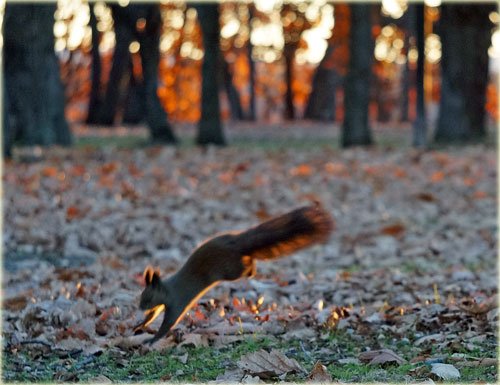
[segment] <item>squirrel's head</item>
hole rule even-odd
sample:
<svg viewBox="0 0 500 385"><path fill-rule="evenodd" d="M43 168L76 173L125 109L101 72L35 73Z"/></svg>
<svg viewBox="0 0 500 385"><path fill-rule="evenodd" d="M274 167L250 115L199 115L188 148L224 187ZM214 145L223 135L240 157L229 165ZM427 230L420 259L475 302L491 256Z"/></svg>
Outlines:
<svg viewBox="0 0 500 385"><path fill-rule="evenodd" d="M164 303L165 301L165 297L162 288L162 282L161 282L159 270L154 270L149 265L145 270L143 274L145 281L146 286L141 295L140 302L140 309L145 310L150 309Z"/></svg>

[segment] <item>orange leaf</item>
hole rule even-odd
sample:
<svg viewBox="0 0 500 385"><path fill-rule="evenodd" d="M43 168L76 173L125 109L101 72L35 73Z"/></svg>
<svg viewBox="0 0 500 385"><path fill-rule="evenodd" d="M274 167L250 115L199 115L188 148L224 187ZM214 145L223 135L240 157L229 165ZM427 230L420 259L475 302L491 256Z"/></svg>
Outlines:
<svg viewBox="0 0 500 385"><path fill-rule="evenodd" d="M478 190L474 192L473 197L475 199L484 199L488 197L488 194L485 192L481 190Z"/></svg>
<svg viewBox="0 0 500 385"><path fill-rule="evenodd" d="M347 168L344 164L340 163L327 162L324 166L325 171L330 174L338 176L348 176L348 173Z"/></svg>
<svg viewBox="0 0 500 385"><path fill-rule="evenodd" d="M444 174L442 171L436 171L431 175L430 180L434 183L441 182L444 178L445 175Z"/></svg>
<svg viewBox="0 0 500 385"><path fill-rule="evenodd" d="M310 166L306 164L302 164L298 166L291 169L290 171L290 175L295 176L307 176L311 175L313 171L311 167L312 166Z"/></svg>
<svg viewBox="0 0 500 385"><path fill-rule="evenodd" d="M193 318L194 318L198 320L205 320L206 318L206 316L198 309L197 308L193 316Z"/></svg>
<svg viewBox="0 0 500 385"><path fill-rule="evenodd" d="M394 171L394 176L398 178L403 178L407 177L407 173L406 172L403 168L399 167L397 167Z"/></svg>
<svg viewBox="0 0 500 385"><path fill-rule="evenodd" d="M118 168L118 163L116 162L111 162L104 164L101 168L101 172L104 174L109 174L115 172Z"/></svg>
<svg viewBox="0 0 500 385"><path fill-rule="evenodd" d="M42 174L44 176L53 178L57 176L58 172L57 168L48 166L44 168L43 167Z"/></svg>
<svg viewBox="0 0 500 385"><path fill-rule="evenodd" d="M74 175L75 176L81 176L85 174L86 170L86 168L82 165L74 165L71 169L70 174Z"/></svg>
<svg viewBox="0 0 500 385"><path fill-rule="evenodd" d="M229 184L233 182L234 178L234 173L230 171L220 173L218 177L220 181L226 184Z"/></svg>
<svg viewBox="0 0 500 385"><path fill-rule="evenodd" d="M405 231L406 230L404 225L400 224L392 224L394 225L389 225L382 228L380 232L385 235L393 236L394 237L398 237L402 235Z"/></svg>
<svg viewBox="0 0 500 385"><path fill-rule="evenodd" d="M72 220L76 218L81 215L80 209L74 206L69 206L66 212L66 219L68 220Z"/></svg>
<svg viewBox="0 0 500 385"><path fill-rule="evenodd" d="M476 184L476 180L473 178L469 177L465 177L463 180L464 185L470 187L475 185Z"/></svg>

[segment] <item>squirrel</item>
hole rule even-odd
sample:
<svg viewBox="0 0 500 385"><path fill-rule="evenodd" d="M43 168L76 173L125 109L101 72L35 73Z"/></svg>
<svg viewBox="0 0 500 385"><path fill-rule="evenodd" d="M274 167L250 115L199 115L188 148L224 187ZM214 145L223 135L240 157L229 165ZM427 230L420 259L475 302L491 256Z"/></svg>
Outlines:
<svg viewBox="0 0 500 385"><path fill-rule="evenodd" d="M316 204L296 209L280 216L275 217L245 231L224 233L209 239L197 247L180 270L165 280L161 281L159 270L154 270L148 266L143 273L146 286L141 295L139 308L145 310L145 320L134 327L134 332L144 328L152 322L161 312L165 311L163 322L154 337L145 341L145 343L153 344L168 333L191 307L210 289L222 281L231 281L256 275L256 260L272 260L287 255L316 243L326 242L335 225L329 213L317 202Z"/></svg>

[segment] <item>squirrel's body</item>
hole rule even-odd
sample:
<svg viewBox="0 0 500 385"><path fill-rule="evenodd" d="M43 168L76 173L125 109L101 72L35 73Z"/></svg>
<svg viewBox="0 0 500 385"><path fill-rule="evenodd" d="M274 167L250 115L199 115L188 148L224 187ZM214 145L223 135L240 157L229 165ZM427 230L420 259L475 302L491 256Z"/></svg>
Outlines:
<svg viewBox="0 0 500 385"><path fill-rule="evenodd" d="M329 214L318 205L297 209L272 219L243 232L222 234L208 240L197 248L178 272L161 282L158 272L148 268L144 272L146 287L141 296L140 308L144 310L148 309L146 320L136 326L136 330L148 324L157 316L153 310L164 304L165 316L158 332L149 342L153 343L165 335L201 296L220 281L229 281L255 275L255 261L273 259L289 254L312 244L325 241L333 228L333 222Z"/></svg>

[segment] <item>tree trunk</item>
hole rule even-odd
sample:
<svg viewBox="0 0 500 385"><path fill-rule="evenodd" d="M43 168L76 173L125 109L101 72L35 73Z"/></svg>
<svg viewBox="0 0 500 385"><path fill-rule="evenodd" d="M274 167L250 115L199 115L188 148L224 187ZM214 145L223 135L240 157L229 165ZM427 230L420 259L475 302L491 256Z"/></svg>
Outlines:
<svg viewBox="0 0 500 385"><path fill-rule="evenodd" d="M304 117L308 119L324 121L335 121L335 96L336 90L340 77L334 69L326 68L325 64L334 50L333 45L329 45L322 60L318 66L315 72L312 83L312 90L309 96L305 112Z"/></svg>
<svg viewBox="0 0 500 385"><path fill-rule="evenodd" d="M20 139L23 144L30 145L48 145L53 144L70 145L72 141L71 133L64 115L65 99L63 86L60 77L59 63L54 51L54 37L53 32L55 5L49 4L8 4L5 9L4 30L4 61L6 98L9 102L8 115L10 132L8 136L13 140Z"/></svg>
<svg viewBox="0 0 500 385"><path fill-rule="evenodd" d="M235 120L239 120L243 119L243 111L241 103L240 95L233 82L232 75L230 70L229 65L225 59L223 54L221 53L219 60L219 67L222 72L222 81L228 100L230 109L231 119Z"/></svg>
<svg viewBox="0 0 500 385"><path fill-rule="evenodd" d="M94 11L95 2L94 4L89 4L90 10L90 25L92 33L92 51L91 49L92 56L91 79L91 89L86 122L88 124L95 124L99 123L99 114L101 110L101 105L102 103L100 94L101 76L101 61L99 51L99 32L97 28L97 20Z"/></svg>
<svg viewBox="0 0 500 385"><path fill-rule="evenodd" d="M289 44L285 43L284 51L285 67L285 82L286 86L285 101L285 119L289 120L293 120L295 117L295 113L293 97L293 90L292 86L293 76L293 64L295 53L297 47L295 43Z"/></svg>
<svg viewBox="0 0 500 385"><path fill-rule="evenodd" d="M435 142L461 142L481 139L486 136L485 115L486 90L488 78L488 50L491 38L491 24L489 20L489 13L495 10L494 4L450 4L444 3L442 7L441 21L442 61L442 75L441 98L437 130L435 136Z"/></svg>
<svg viewBox="0 0 500 385"><path fill-rule="evenodd" d="M99 123L110 126L114 124L121 92L120 86L124 75L128 70L130 59L129 46L134 37L134 30L127 16L125 9L117 4L112 4L111 7L113 17L115 37L115 46L113 56L111 69L104 99L101 107Z"/></svg>
<svg viewBox="0 0 500 385"><path fill-rule="evenodd" d="M341 142L343 147L355 145L368 145L372 143L371 133L368 123L368 112L370 97L370 85L372 76L372 66L374 43L371 32L371 14L372 4L350 4L351 10L350 57L349 62L349 67L345 83L345 116L343 125Z"/></svg>
<svg viewBox="0 0 500 385"><path fill-rule="evenodd" d="M143 82L137 81L131 67L130 72L130 79L128 85L127 96L126 98L123 116L123 124L139 124L145 117L145 92Z"/></svg>
<svg viewBox="0 0 500 385"><path fill-rule="evenodd" d="M144 33L138 33L141 61L142 66L145 97L146 120L150 130L152 141L170 144L175 144L177 140L169 123L167 114L161 104L157 93L158 85L158 69L160 56L159 43L161 32L161 24L162 22L159 4L152 5L133 5L138 10L136 14L144 13L146 21L146 27Z"/></svg>
<svg viewBox="0 0 500 385"><path fill-rule="evenodd" d="M226 143L221 122L220 113L219 91L217 81L217 66L220 53L220 46L219 5L216 3L202 4L198 3L195 7L198 14L198 19L201 27L203 38L204 54L202 68L202 86L201 117L198 128L197 143L203 145L210 144L225 145Z"/></svg>
<svg viewBox="0 0 500 385"><path fill-rule="evenodd" d="M248 4L249 17L248 22L249 34L249 38L247 44L247 50L249 70L249 78L250 96L249 107L248 111L247 118L252 121L256 120L256 110L255 81L255 65L254 61L252 57L253 46L250 38L252 31L251 23L254 13L254 9L255 5L251 3Z"/></svg>
<svg viewBox="0 0 500 385"><path fill-rule="evenodd" d="M417 60L416 77L416 117L413 126L413 147L425 147L427 144L427 127L425 103L424 81L425 51L424 16L425 18L425 7L423 3L419 3L410 6L415 7L415 31L418 56Z"/></svg>
<svg viewBox="0 0 500 385"><path fill-rule="evenodd" d="M2 73L2 101L3 99L2 108L2 125L3 135L2 137L3 141L2 146L3 144L3 154L4 158L10 158L12 155L12 138L13 134L12 130L10 126L9 118L7 112L9 109L9 104L8 95L6 91L5 79L5 75Z"/></svg>
<svg viewBox="0 0 500 385"><path fill-rule="evenodd" d="M408 56L407 56L402 73L401 82L401 102L400 106L401 110L400 120L403 122L409 121L409 102L410 80L410 70ZM404 45L408 54L410 41L409 35L410 31L408 27L405 32Z"/></svg>

